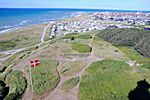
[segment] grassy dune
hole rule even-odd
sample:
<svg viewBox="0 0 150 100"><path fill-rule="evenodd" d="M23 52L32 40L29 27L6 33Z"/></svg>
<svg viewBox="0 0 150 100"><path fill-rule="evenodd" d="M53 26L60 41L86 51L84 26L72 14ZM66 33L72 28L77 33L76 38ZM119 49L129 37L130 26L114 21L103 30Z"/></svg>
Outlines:
<svg viewBox="0 0 150 100"><path fill-rule="evenodd" d="M102 60L104 61L99 61L92 63L85 73L81 80L79 94L80 100L128 100L128 93L133 89L136 87L136 82L145 78L143 76L142 74L144 73L139 74L139 73L134 71L130 66L125 63L121 61L109 60ZM148 74L147 75L148 77Z"/></svg>
<svg viewBox="0 0 150 100"><path fill-rule="evenodd" d="M14 71L10 73L9 73L6 78L6 82L9 87L9 93L5 98L5 100L19 100L19 99L22 95L24 92L26 88L27 83L26 82L25 78L23 77L23 73L20 71Z"/></svg>
<svg viewBox="0 0 150 100"><path fill-rule="evenodd" d="M149 61L150 63L150 58L146 58L144 57L135 50L133 49L135 48L123 46L119 46L118 48L127 55L130 59L134 61L141 62Z"/></svg>
<svg viewBox="0 0 150 100"><path fill-rule="evenodd" d="M40 42L41 34L42 33L44 28L47 24L42 24L38 25L30 26L22 28L9 32L6 34L0 34L0 51L13 49L26 47L27 46L31 46L35 44L38 44Z"/></svg>
<svg viewBox="0 0 150 100"><path fill-rule="evenodd" d="M128 60L129 60L129 58L117 48L113 46L109 43L100 38L96 37L95 36L92 42L92 47L95 54L101 57L111 59L109 58L113 59Z"/></svg>
<svg viewBox="0 0 150 100"><path fill-rule="evenodd" d="M32 83L33 83L31 87L31 89L33 85L33 93L37 95L40 95L48 91L49 92L53 90L57 85L59 82L59 77L57 72L56 71L57 65L58 67L58 63L57 61L49 60L43 60L39 63L41 63L40 66L32 68Z"/></svg>
<svg viewBox="0 0 150 100"><path fill-rule="evenodd" d="M71 89L73 89L79 82L80 78L78 77L74 77L76 78L72 78L66 81L62 84L60 88L63 90L67 92L68 91Z"/></svg>
<svg viewBox="0 0 150 100"><path fill-rule="evenodd" d="M89 45L85 44L76 43L72 43L72 49L79 52L80 53L89 53L93 50L92 49Z"/></svg>
<svg viewBox="0 0 150 100"><path fill-rule="evenodd" d="M81 61L71 61L62 66L61 71L62 75L67 76L72 76L77 74L78 73L85 67L86 63L87 62Z"/></svg>

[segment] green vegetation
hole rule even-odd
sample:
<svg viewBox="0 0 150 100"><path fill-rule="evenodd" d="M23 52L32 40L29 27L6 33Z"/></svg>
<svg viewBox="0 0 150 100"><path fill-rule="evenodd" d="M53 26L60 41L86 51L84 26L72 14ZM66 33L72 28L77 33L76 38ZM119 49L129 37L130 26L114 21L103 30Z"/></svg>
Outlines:
<svg viewBox="0 0 150 100"><path fill-rule="evenodd" d="M74 77L76 78L72 78L66 81L62 84L60 88L63 90L68 91L76 86L79 82L80 78L78 77Z"/></svg>
<svg viewBox="0 0 150 100"><path fill-rule="evenodd" d="M66 42L62 40L58 40L58 41L54 43L49 45L47 48L47 50L44 50L40 55L40 57L45 58L49 58L47 59L52 58L64 56L67 56L69 54L79 53L73 50L72 49L70 45L70 43L66 43Z"/></svg>
<svg viewBox="0 0 150 100"><path fill-rule="evenodd" d="M91 46L92 44L92 49L95 54L103 58L114 59L116 59L128 61L130 59L128 57L117 48L113 46L109 43L100 38L96 37L94 37Z"/></svg>
<svg viewBox="0 0 150 100"><path fill-rule="evenodd" d="M3 62L2 61L3 67L7 67L11 65L12 64L16 64L14 63L18 62L23 59L29 56L32 52L33 51L37 49L35 47L31 47L27 49L19 52L13 55Z"/></svg>
<svg viewBox="0 0 150 100"><path fill-rule="evenodd" d="M98 36L103 38L103 39L112 43L117 46L133 46L135 50L136 50L142 55L145 57L150 57L150 45L149 47L150 41L150 31L141 29L111 29L107 30L104 30L99 32L98 35Z"/></svg>
<svg viewBox="0 0 150 100"><path fill-rule="evenodd" d="M150 58L146 58L141 55L135 50L133 49L135 48L131 47L119 46L118 48L128 56L131 60L136 61L140 63L147 61L150 61Z"/></svg>
<svg viewBox="0 0 150 100"><path fill-rule="evenodd" d="M75 36L71 35L66 35L60 38L61 39L70 39L70 40Z"/></svg>
<svg viewBox="0 0 150 100"><path fill-rule="evenodd" d="M13 41L4 41L0 42L0 51L3 51L8 50L16 46L16 43Z"/></svg>
<svg viewBox="0 0 150 100"><path fill-rule="evenodd" d="M69 62L64 64L61 69L61 73L65 76L72 76L77 74L78 73L85 67L86 63L87 62L81 61L71 61Z"/></svg>
<svg viewBox="0 0 150 100"><path fill-rule="evenodd" d="M150 70L150 62L146 62L142 63L142 67L141 65L142 68L146 68Z"/></svg>
<svg viewBox="0 0 150 100"><path fill-rule="evenodd" d="M88 34L77 34L73 33L75 34L68 34L60 38L61 39L73 39L71 38L78 39L91 39L93 37Z"/></svg>
<svg viewBox="0 0 150 100"><path fill-rule="evenodd" d="M9 92L9 88L5 86L7 85L2 81L0 79L0 99L2 99L3 100L8 93Z"/></svg>
<svg viewBox="0 0 150 100"><path fill-rule="evenodd" d="M0 51L15 49L22 48L29 46L32 46L36 44L40 43L41 33L42 33L44 28L47 24L42 24L38 25L33 25L32 27L30 26L22 28L12 31L11 31L6 34L0 34Z"/></svg>
<svg viewBox="0 0 150 100"><path fill-rule="evenodd" d="M76 38L81 39L91 39L93 37L88 34L83 34L85 35L77 35Z"/></svg>
<svg viewBox="0 0 150 100"><path fill-rule="evenodd" d="M128 100L128 93L133 89L136 87L136 82L145 78L137 72L134 71L129 65L122 61L108 60L104 60L102 61L98 61L91 64L89 68L85 71L85 73L81 79L79 91L80 100Z"/></svg>
<svg viewBox="0 0 150 100"><path fill-rule="evenodd" d="M32 84L31 89L33 85L33 90L34 94L39 95L43 94L43 93L52 91L57 85L59 82L59 77L57 72L56 69L58 65L58 62L57 61L49 60L41 60L40 62L40 66L32 68Z"/></svg>
<svg viewBox="0 0 150 100"><path fill-rule="evenodd" d="M68 37L70 35L78 35L80 33L74 33L76 32L68 34L67 33Z"/></svg>
<svg viewBox="0 0 150 100"><path fill-rule="evenodd" d="M24 92L26 88L26 84L27 86L25 78L23 77L23 73L20 71L14 71L10 73L9 73L6 78L6 83L8 84L9 88L9 93L5 98L5 100L19 100L20 97L21 99L21 97Z"/></svg>
<svg viewBox="0 0 150 100"><path fill-rule="evenodd" d="M72 45L71 45L73 50L78 51L80 53L89 53L93 50L92 49L89 45L85 44L76 43L72 43Z"/></svg>

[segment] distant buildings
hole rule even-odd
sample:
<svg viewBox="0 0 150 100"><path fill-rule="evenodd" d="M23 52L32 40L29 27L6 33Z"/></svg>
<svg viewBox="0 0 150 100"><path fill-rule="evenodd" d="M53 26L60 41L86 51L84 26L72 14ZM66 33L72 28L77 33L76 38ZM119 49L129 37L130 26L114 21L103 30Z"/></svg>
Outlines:
<svg viewBox="0 0 150 100"><path fill-rule="evenodd" d="M84 19L80 19L83 16L81 15L75 17L73 17L77 19L79 16L79 19L77 20L72 20L65 22L66 21L62 22L61 21L54 24L51 29L50 38L56 37L55 36L60 34L61 36L62 34L64 35L76 32L80 33L82 32L86 32L96 30L101 30L113 28L133 28L134 25L150 25L150 21L149 16L150 18L150 13L146 13L138 12L137 13L131 12L96 12L98 13L88 14L83 14L87 16L89 16L88 17Z"/></svg>

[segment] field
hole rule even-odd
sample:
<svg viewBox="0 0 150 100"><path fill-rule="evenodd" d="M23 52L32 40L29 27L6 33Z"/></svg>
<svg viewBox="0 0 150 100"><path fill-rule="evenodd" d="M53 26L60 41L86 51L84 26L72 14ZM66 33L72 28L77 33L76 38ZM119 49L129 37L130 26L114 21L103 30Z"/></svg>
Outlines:
<svg viewBox="0 0 150 100"><path fill-rule="evenodd" d="M47 48L47 49L42 51L40 55L40 57L45 58L55 58L64 56L68 54L76 54L77 52L73 50L72 49L70 45L70 43L66 43L65 41L61 40L58 41L52 44L48 47Z"/></svg>
<svg viewBox="0 0 150 100"><path fill-rule="evenodd" d="M76 36L76 38L81 39L91 39L92 37L88 34L83 34L85 35L80 35Z"/></svg>
<svg viewBox="0 0 150 100"><path fill-rule="evenodd" d="M104 61L99 61L92 63L88 69L85 72L81 80L79 91L80 100L128 100L128 93L133 89L136 87L136 82L140 80L144 79L143 75L138 74L138 73L131 69L131 67L125 63L121 61L109 60L102 60Z"/></svg>
<svg viewBox="0 0 150 100"><path fill-rule="evenodd" d="M113 46L111 46L113 45L109 43L100 38L96 37L95 36L92 42L92 47L95 54L103 58L113 59L128 60L129 60L129 58L117 48Z"/></svg>
<svg viewBox="0 0 150 100"><path fill-rule="evenodd" d="M40 66L32 68L31 73L32 71L32 81L31 90L33 87L33 91L32 92L36 95L40 95L46 92L50 92L51 91L56 87L59 82L59 77L56 69L58 65L58 62L57 61L49 60L42 60Z"/></svg>
<svg viewBox="0 0 150 100"><path fill-rule="evenodd" d="M16 46L16 43L13 41L4 41L0 42L0 51L4 51L12 48Z"/></svg>
<svg viewBox="0 0 150 100"><path fill-rule="evenodd" d="M89 53L93 50L92 49L89 45L85 44L76 43L72 43L72 49L80 53Z"/></svg>
<svg viewBox="0 0 150 100"><path fill-rule="evenodd" d="M135 50L133 49L135 48L123 46L119 46L118 48L127 55L130 59L134 61L141 62L149 61L150 63L150 58L146 58L141 55Z"/></svg>
<svg viewBox="0 0 150 100"><path fill-rule="evenodd" d="M67 63L66 63L61 67L61 71L62 75L67 76L71 76L75 75L81 71L84 67L86 64L86 62L84 61L71 61Z"/></svg>
<svg viewBox="0 0 150 100"><path fill-rule="evenodd" d="M9 93L5 98L5 100L14 100L15 99L16 100L20 98L21 98L21 97L25 90L27 85L25 78L23 77L23 73L20 71L14 71L10 73L9 73L6 78L6 82L9 87Z"/></svg>
<svg viewBox="0 0 150 100"><path fill-rule="evenodd" d="M22 28L15 30L12 31L7 33L8 34L0 34L0 51L13 49L26 47L28 46L32 46L32 45L40 43L41 33L42 33L44 28L47 24L39 24L41 25L28 26L24 28Z"/></svg>
<svg viewBox="0 0 150 100"><path fill-rule="evenodd" d="M79 82L80 78L78 77L74 77L76 78L72 78L66 81L62 84L60 88L65 91L69 92L69 90L75 87Z"/></svg>
<svg viewBox="0 0 150 100"><path fill-rule="evenodd" d="M145 79L150 83L150 59L144 57L137 52L133 47L123 46L114 46L113 44L106 41L99 36L101 33L100 31L96 31L84 33L74 33L62 36L49 40L49 34L51 30L51 25L48 29L45 36L44 41L37 49L34 44L38 44L40 41L41 34L44 28L48 24L44 24L35 26L28 27L11 32L14 36L2 35L2 38L0 40L0 47L1 51L4 50L14 49L31 45L30 47L15 54L14 55L0 54L1 59L2 58L7 56L11 56L0 64L0 78L7 83L10 88L9 95L7 95L6 100L9 100L11 97L16 99L15 96L21 96L25 89L28 83L27 91L23 96L23 100L30 94L32 98L30 99L38 99L49 100L49 99L56 100L62 99L65 100L79 99L80 100L128 100L128 93L132 90L137 86L137 81ZM28 63L30 59L40 59L40 66L29 69L29 63ZM130 60L131 62L135 61L138 65L132 67L127 64ZM32 79L30 79L30 72L32 73L31 75ZM24 78L24 76L27 80L27 84ZM15 70L21 70L21 71L13 71ZM22 70L25 73L23 75Z"/></svg>

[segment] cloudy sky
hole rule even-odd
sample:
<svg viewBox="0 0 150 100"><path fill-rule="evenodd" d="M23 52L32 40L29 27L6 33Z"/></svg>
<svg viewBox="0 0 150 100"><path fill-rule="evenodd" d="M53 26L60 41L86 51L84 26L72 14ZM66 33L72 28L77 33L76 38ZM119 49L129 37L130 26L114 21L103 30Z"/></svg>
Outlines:
<svg viewBox="0 0 150 100"><path fill-rule="evenodd" d="M150 0L0 0L0 8L80 8L97 9L111 9L128 10L149 10L150 12Z"/></svg>

